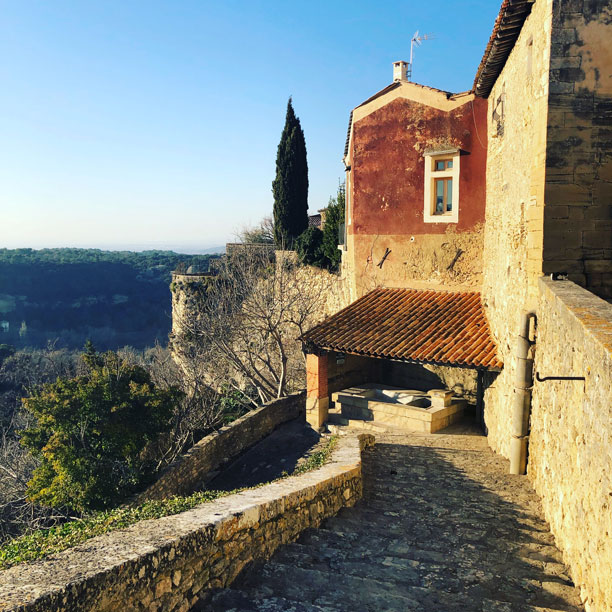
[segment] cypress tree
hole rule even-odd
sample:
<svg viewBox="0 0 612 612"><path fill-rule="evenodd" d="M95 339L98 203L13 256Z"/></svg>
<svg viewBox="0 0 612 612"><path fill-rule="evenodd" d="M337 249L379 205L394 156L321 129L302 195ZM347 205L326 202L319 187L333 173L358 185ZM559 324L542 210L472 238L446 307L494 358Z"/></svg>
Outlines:
<svg viewBox="0 0 612 612"><path fill-rule="evenodd" d="M278 147L276 163L276 176L272 184L272 188L274 199L274 238L278 248L293 248L295 239L308 227L308 172L306 150L304 135L299 119L295 115L291 98L289 98L285 124Z"/></svg>

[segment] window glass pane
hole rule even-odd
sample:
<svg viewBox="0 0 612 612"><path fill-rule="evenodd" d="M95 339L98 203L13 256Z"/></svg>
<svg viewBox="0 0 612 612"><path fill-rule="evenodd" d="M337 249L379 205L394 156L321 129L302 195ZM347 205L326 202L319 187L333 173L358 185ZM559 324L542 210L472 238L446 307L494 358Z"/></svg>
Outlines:
<svg viewBox="0 0 612 612"><path fill-rule="evenodd" d="M450 160L446 162L447 164L447 166L446 167L450 169L451 168L453 167L453 162L454 161Z"/></svg>
<svg viewBox="0 0 612 612"><path fill-rule="evenodd" d="M443 161L436 161L435 164L435 170L437 171L446 169L445 168L445 162Z"/></svg>
<svg viewBox="0 0 612 612"><path fill-rule="evenodd" d="M444 213L444 190L445 180L435 180L435 213L440 214Z"/></svg>
<svg viewBox="0 0 612 612"><path fill-rule="evenodd" d="M452 183L453 179L451 178L446 181L446 191L447 189L446 198L446 210L447 212L452 211L452 194L453 188Z"/></svg>

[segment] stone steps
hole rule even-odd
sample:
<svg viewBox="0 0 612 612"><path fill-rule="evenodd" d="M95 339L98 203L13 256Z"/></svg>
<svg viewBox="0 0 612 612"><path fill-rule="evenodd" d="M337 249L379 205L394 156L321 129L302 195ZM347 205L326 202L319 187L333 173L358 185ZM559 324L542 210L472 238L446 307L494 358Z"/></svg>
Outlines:
<svg viewBox="0 0 612 612"><path fill-rule="evenodd" d="M302 602L312 603L316 605L337 607L343 610L369 610L373 611L400 610L419 610L423 609L419 596L422 598L427 590L408 583L390 582L378 579L332 571L323 571L311 568L306 569L293 565L268 562L253 576L249 576L240 586L241 590L253 597L260 597L264 594L283 593L289 599Z"/></svg>
<svg viewBox="0 0 612 612"><path fill-rule="evenodd" d="M418 562L469 567L479 561L490 567L507 564L511 558L518 560L530 566L529 570L542 572L550 579L557 578L565 582L569 581L566 568L559 559L557 548L536 546L532 548L525 548L518 545L514 547L505 547L504 551L481 549L466 546L460 549L444 548L442 553L437 543L430 547L426 543L420 543L418 547L398 542L392 537L383 538L370 533L366 541L360 541L354 533L324 529L306 531L297 543L289 544L278 553L278 559L285 559L287 555L296 555L296 558L305 555L315 558L327 559L334 556L352 560L369 559L376 555L380 557Z"/></svg>
<svg viewBox="0 0 612 612"><path fill-rule="evenodd" d="M488 539L497 543L522 544L535 543L548 546L554 546L554 537L548 532L512 526L479 524L459 520L455 521L448 517L425 517L421 520L416 516L403 514L399 511L385 511L382 516L394 524L384 527L373 521L381 515L368 511L358 511L350 515L341 512L338 516L328 519L325 523L326 529L345 531L349 530L356 531L363 522L370 523L370 533L378 533L378 528L383 533L392 533L397 536L405 536L409 542L422 542L433 538L441 547L447 543L454 544L460 540L473 545L485 548L490 546L484 541Z"/></svg>
<svg viewBox="0 0 612 612"><path fill-rule="evenodd" d="M307 529L296 542L280 548L268 563L249 568L228 590L216 594L204 610L328 612L406 611L447 612L580 612L583 608L541 512L540 503L526 479L508 476L506 461L490 452L481 438L466 436L408 434L388 431L377 436L377 446L363 453L364 497L355 507L342 509L337 516L326 519L318 529Z"/></svg>
<svg viewBox="0 0 612 612"><path fill-rule="evenodd" d="M200 608L193 608L194 612L198 610L210 612L339 612L341 608L326 606L324 607L299 601L291 600L281 597L264 597L255 599L249 597L242 592L232 589L225 589L214 594L209 602L205 604L203 603Z"/></svg>
<svg viewBox="0 0 612 612"><path fill-rule="evenodd" d="M543 569L525 565L511 573L507 572L507 562L497 562L492 553L486 559L481 555L465 555L450 559L442 554L434 555L411 555L409 551L395 550L389 545L382 551L375 551L370 547L334 547L300 543L287 546L274 557L275 563L306 569L312 569L377 580L400 585L427 588L436 592L463 593L472 597L482 596L488 592L496 592L501 600L517 604L527 602L546 604L558 604L558 594L566 595L573 593L573 587L567 584L567 576L553 568ZM477 561L486 561L486 569L474 570Z"/></svg>

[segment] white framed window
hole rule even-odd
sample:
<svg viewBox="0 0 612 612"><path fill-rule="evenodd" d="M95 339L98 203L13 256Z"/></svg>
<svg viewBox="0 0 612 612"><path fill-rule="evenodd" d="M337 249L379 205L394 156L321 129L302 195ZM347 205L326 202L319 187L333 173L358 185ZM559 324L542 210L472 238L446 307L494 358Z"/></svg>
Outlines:
<svg viewBox="0 0 612 612"><path fill-rule="evenodd" d="M460 153L459 149L450 149L446 150L426 152L424 156L425 161L424 186L424 223L457 223L459 206L459 187Z"/></svg>

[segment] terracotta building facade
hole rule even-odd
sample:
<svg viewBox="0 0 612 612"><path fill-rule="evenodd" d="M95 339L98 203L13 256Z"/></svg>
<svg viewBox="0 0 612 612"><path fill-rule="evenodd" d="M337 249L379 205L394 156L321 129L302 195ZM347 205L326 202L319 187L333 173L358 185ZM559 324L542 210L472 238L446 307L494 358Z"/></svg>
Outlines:
<svg viewBox="0 0 612 612"><path fill-rule="evenodd" d="M347 194L345 271L354 299L377 286L467 287L479 285L482 273L481 256L485 215L487 137L486 102L470 92L454 94L408 82L403 71L394 70L397 80L352 111L345 156Z"/></svg>

